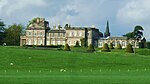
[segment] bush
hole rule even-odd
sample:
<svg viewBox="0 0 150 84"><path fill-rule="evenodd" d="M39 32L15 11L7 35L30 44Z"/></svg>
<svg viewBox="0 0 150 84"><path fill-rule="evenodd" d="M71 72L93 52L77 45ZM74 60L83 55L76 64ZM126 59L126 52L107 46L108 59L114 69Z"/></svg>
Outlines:
<svg viewBox="0 0 150 84"><path fill-rule="evenodd" d="M150 42L147 42L146 44L148 49L150 49Z"/></svg>
<svg viewBox="0 0 150 84"><path fill-rule="evenodd" d="M23 47L27 49L28 47L28 46L24 44Z"/></svg>
<svg viewBox="0 0 150 84"><path fill-rule="evenodd" d="M117 49L122 49L122 46L119 42L117 45Z"/></svg>
<svg viewBox="0 0 150 84"><path fill-rule="evenodd" d="M87 51L90 52L96 51L95 50L95 49L93 45L91 43L88 47Z"/></svg>
<svg viewBox="0 0 150 84"><path fill-rule="evenodd" d="M114 49L113 44L111 42L109 46L110 49Z"/></svg>
<svg viewBox="0 0 150 84"><path fill-rule="evenodd" d="M65 44L64 51L71 51L70 46L67 44Z"/></svg>
<svg viewBox="0 0 150 84"><path fill-rule="evenodd" d="M79 43L79 41L77 41L75 46L73 47L81 47Z"/></svg>
<svg viewBox="0 0 150 84"><path fill-rule="evenodd" d="M129 43L126 48L126 52L129 53L134 53L132 45Z"/></svg>
<svg viewBox="0 0 150 84"><path fill-rule="evenodd" d="M111 52L109 48L107 43L106 42L103 46L102 50L100 51L105 52Z"/></svg>
<svg viewBox="0 0 150 84"><path fill-rule="evenodd" d="M36 45L32 45L33 48L36 48Z"/></svg>

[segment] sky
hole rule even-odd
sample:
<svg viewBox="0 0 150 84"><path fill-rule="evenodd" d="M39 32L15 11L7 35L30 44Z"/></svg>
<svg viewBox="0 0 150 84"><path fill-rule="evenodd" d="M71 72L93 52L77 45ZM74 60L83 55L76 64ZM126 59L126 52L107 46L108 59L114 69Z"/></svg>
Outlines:
<svg viewBox="0 0 150 84"><path fill-rule="evenodd" d="M23 24L25 27L32 18L41 17L45 18L50 23L50 27L51 27L55 24L60 24L64 26L66 24L71 24L71 26L90 26L95 25L101 32L105 32L107 19L109 21L111 36L121 36L129 32L133 31L135 26L138 25L142 26L144 29L144 35L146 39L150 41L150 4L149 6L150 0L0 0L0 19L5 22L6 25L10 25L14 23L21 24Z"/></svg>

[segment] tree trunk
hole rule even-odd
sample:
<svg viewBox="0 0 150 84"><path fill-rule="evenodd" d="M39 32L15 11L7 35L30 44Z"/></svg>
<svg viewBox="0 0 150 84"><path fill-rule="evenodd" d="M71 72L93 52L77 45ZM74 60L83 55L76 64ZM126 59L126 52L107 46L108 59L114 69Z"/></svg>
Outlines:
<svg viewBox="0 0 150 84"><path fill-rule="evenodd" d="M134 40L134 54L136 54L136 40Z"/></svg>

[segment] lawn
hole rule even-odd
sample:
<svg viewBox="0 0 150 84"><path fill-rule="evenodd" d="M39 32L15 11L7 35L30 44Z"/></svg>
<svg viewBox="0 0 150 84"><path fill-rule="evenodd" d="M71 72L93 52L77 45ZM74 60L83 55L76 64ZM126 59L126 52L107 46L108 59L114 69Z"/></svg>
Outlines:
<svg viewBox="0 0 150 84"><path fill-rule="evenodd" d="M56 49L41 50L35 49L29 48L31 49L26 49L19 47L2 47L1 45L0 50L0 84L101 84L134 84L146 84L150 83L149 78L150 78L149 73L150 75L150 50L146 49L137 49L137 54L135 55L136 54L125 53L124 50L118 50L116 49L109 53L96 52L94 53L88 53L85 48L72 48L72 52L59 51ZM66 70L66 72L60 72L61 68ZM13 66L10 65L10 63L13 63Z"/></svg>

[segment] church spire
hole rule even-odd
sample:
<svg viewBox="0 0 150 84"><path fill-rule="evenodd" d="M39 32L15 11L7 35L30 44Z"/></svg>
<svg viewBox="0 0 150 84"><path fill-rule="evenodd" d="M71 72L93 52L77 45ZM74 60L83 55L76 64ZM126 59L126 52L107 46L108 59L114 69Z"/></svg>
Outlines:
<svg viewBox="0 0 150 84"><path fill-rule="evenodd" d="M104 34L105 38L106 37L110 36L109 25L109 23L107 19L107 24L105 33Z"/></svg>

